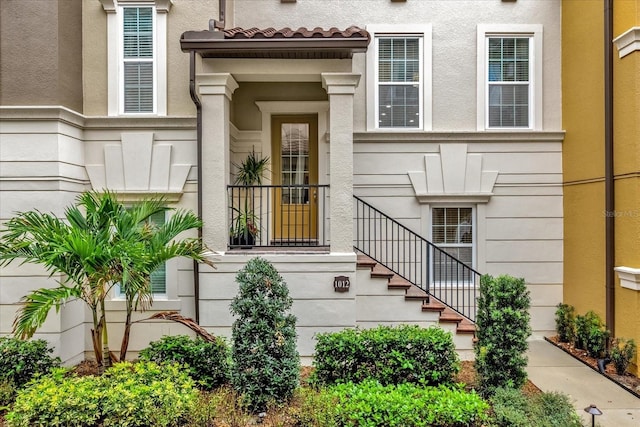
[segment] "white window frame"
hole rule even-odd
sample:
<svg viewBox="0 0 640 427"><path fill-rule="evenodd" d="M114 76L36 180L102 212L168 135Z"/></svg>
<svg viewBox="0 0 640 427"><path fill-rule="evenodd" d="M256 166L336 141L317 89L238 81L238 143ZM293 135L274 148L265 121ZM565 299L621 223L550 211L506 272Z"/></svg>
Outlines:
<svg viewBox="0 0 640 427"><path fill-rule="evenodd" d="M501 25L491 25L479 24L477 30L477 130L503 131L542 130L543 108L543 26L538 24L531 24L513 25L509 24ZM529 127L490 127L488 120L488 91L489 87L488 76L488 39L494 37L527 37L531 38L529 56Z"/></svg>
<svg viewBox="0 0 640 427"><path fill-rule="evenodd" d="M367 51L367 109L367 131L388 131L397 132L428 131L432 130L432 24L382 25L370 25L366 27L372 38L372 44ZM409 37L413 36L421 38L421 49L420 74L422 89L420 93L420 122L418 126L413 128L405 127L379 127L378 116L379 112L378 103L378 38L383 36L398 37Z"/></svg>
<svg viewBox="0 0 640 427"><path fill-rule="evenodd" d="M433 228L434 210L439 208L442 209L450 209L471 208L472 228L472 241L471 245L472 254L471 256L472 262L470 266L472 269L477 270L478 259L477 255L478 225L477 206L474 204L435 204L429 206L429 220L428 224L429 230L429 240L437 247L444 250L446 248L469 247L469 244L458 244L460 245L450 244L442 245L435 242L433 234ZM431 275L435 272L434 263L435 260L432 254L431 259L431 265L429 270ZM436 284L446 285L446 282L439 282ZM430 279L430 280L434 281L433 275ZM472 281L469 285L475 285Z"/></svg>
<svg viewBox="0 0 640 427"><path fill-rule="evenodd" d="M108 66L107 70L108 88L107 115L112 116L167 116L167 16L172 4L171 0L100 0L107 15L107 44ZM124 69L123 46L123 9L131 7L153 7L153 31L154 35L153 46L154 54L153 58L154 66L153 77L154 81L153 112L124 112Z"/></svg>

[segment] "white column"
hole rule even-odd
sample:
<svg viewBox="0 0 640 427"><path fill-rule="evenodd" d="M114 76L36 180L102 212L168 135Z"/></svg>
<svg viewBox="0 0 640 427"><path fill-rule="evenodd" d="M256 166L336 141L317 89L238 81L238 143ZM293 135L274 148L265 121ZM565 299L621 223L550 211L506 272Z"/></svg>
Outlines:
<svg viewBox="0 0 640 427"><path fill-rule="evenodd" d="M229 130L230 104L233 92L238 88L238 84L230 74L226 73L197 74L198 89L202 104L202 164L197 166L202 168L202 181L200 185L202 196L203 241L211 249L215 251L226 251L229 237L227 186L229 182L230 166Z"/></svg>
<svg viewBox="0 0 640 427"><path fill-rule="evenodd" d="M353 98L360 79L360 74L350 73L322 73L322 83L329 96L329 106L330 164L330 248L332 253L353 253Z"/></svg>

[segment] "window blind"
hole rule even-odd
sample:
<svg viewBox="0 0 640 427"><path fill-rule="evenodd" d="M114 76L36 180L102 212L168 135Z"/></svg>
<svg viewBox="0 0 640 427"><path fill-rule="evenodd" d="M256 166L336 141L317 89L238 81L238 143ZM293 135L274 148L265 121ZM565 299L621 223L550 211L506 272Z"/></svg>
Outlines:
<svg viewBox="0 0 640 427"><path fill-rule="evenodd" d="M143 112L152 113L154 109L154 86L153 11L151 7L131 7L123 9L123 43L124 75L124 112Z"/></svg>

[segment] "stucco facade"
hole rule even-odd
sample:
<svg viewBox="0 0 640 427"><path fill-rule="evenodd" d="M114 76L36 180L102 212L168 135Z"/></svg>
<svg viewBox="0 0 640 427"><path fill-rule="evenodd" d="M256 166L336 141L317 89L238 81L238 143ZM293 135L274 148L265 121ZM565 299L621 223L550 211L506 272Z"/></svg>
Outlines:
<svg viewBox="0 0 640 427"><path fill-rule="evenodd" d="M204 267L195 273L191 262L177 261L169 265L167 298L155 300L153 310L178 310L216 333L229 334L232 320L227 306L235 291L233 276L250 254L261 253L276 264L291 288L299 324L299 345L302 356L312 356L314 332L378 323L434 323L433 319L404 318L372 280L355 266L353 194L425 238L432 239L434 208L470 208L473 216L472 265L479 273L509 274L526 278L532 297L532 326L537 335L553 329L554 306L562 300L563 266L563 194L560 36L561 1L474 2L466 1L392 2L388 0L323 0L298 2L227 0L225 28L336 27L342 29L356 25L371 34L368 50L343 59L207 58L196 54L194 88L202 104L202 157L199 165L196 108L190 96L190 55L181 50L181 33L206 29L211 18L218 19L217 2L201 0L147 0L135 3L156 7L155 28L165 29L155 76L167 84L156 89L158 103L154 114L125 114L119 108L118 29L121 7L133 4L123 0L83 0L57 9L82 22L82 30L74 33L71 44L82 55L59 66L59 78L80 85L51 100L33 98L31 91L10 93L1 98L0 219L5 220L15 212L36 208L60 214L82 190L108 188L122 193L128 201L153 192L167 193L172 206L197 210L201 195L204 241L215 253L216 270ZM320 252L294 249L240 253L228 250L230 214L227 185L234 182L235 167L252 151L273 159L272 116L305 114L317 117L317 184L327 186L318 220L328 243ZM532 76L530 124L526 129L488 129L485 125L485 35L515 33L532 38ZM405 33L408 28L421 39L421 123L417 129L381 129L376 126L375 40L378 34ZM18 299L33 287L45 286L49 282L31 267L11 266L0 271L0 333L9 334ZM42 332L55 343L72 330L75 344L65 347L63 358L69 362L82 357L90 345L79 331L88 328L82 309L64 309L59 323ZM161 322L133 326L131 349L134 353L163 334L182 332L177 325ZM2 64L16 57L18 27L2 26ZM344 294L335 293L331 282L338 274L350 277L353 290ZM2 68L2 85L12 85L20 66L17 59L11 67ZM116 324L122 320L121 301L113 300L108 307ZM3 24L8 13L18 14L19 3L2 1ZM24 82L42 95L34 82ZM39 49L35 41L23 49ZM195 289L194 274L198 275L199 289ZM61 18L51 27L63 26Z"/></svg>
<svg viewBox="0 0 640 427"><path fill-rule="evenodd" d="M613 113L611 122L613 151L612 185L614 198L614 210L606 210L605 148L604 144L606 128L605 113L605 55L602 37L605 20L601 1L564 1L562 6L563 26L563 126L567 131L564 146L564 223L565 231L564 302L575 306L579 314L594 309L603 319L610 318L614 324L607 324L615 337L640 340L640 324L637 315L640 299L637 270L640 264L640 227L639 181L640 162L639 152L640 117L639 76L638 26L640 22L640 1L612 1L613 40L612 45L612 99ZM613 222L612 251L614 276L612 296L607 297L606 276L611 273L606 263L606 243L605 223L608 219ZM606 304L610 297L612 304Z"/></svg>

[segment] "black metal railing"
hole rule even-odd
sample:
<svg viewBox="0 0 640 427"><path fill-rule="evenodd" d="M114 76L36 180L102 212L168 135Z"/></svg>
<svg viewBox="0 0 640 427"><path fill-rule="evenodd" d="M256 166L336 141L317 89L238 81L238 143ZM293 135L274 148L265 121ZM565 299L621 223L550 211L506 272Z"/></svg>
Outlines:
<svg viewBox="0 0 640 427"><path fill-rule="evenodd" d="M328 185L228 185L229 209L229 248L305 246L309 247L328 246L327 237Z"/></svg>
<svg viewBox="0 0 640 427"><path fill-rule="evenodd" d="M460 314L475 322L476 316L476 299L480 276L478 272L446 252L446 248L440 248L388 216L358 197L354 196L355 204L354 208L355 222L354 230L355 240L355 248L421 289L429 295L433 296Z"/></svg>

